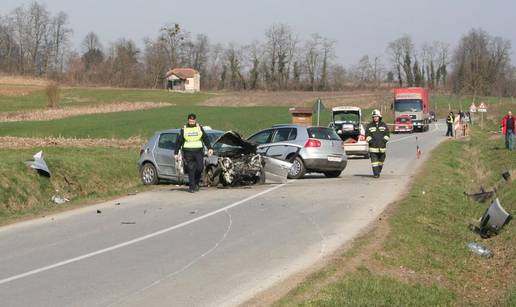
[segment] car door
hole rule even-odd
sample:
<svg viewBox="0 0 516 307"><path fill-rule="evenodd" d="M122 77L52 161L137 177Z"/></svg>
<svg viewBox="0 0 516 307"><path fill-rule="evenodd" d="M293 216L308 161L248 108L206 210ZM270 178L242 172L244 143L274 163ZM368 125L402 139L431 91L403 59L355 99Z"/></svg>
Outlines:
<svg viewBox="0 0 516 307"><path fill-rule="evenodd" d="M159 137L155 151L155 157L158 168L160 173L167 176L175 176L177 175L174 156L175 152L175 148L178 136L178 133L162 133Z"/></svg>
<svg viewBox="0 0 516 307"><path fill-rule="evenodd" d="M262 145L261 149L265 162L264 168L266 180L274 182L278 181L284 183L286 182L289 171L292 166L292 160L298 155L300 150L302 149L302 145L281 142L279 143L273 143ZM288 161L285 157L291 157Z"/></svg>
<svg viewBox="0 0 516 307"><path fill-rule="evenodd" d="M271 157L282 160L286 160L289 155L290 157L292 153L297 151L297 147L293 146L290 142L295 140L297 136L297 129L290 127L276 128L269 144L265 144L258 146L257 151L259 153L265 154L266 156ZM274 144L281 144L278 146L269 146Z"/></svg>

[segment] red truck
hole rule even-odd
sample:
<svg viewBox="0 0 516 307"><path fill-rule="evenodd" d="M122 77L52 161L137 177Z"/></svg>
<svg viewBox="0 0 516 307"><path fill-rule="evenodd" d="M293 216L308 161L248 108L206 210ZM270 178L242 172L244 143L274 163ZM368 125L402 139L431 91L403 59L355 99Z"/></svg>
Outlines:
<svg viewBox="0 0 516 307"><path fill-rule="evenodd" d="M403 115L408 115L412 120L414 130L421 131L425 131L429 129L430 120L429 99L428 89L420 87L412 87L410 88L398 88L394 89L394 101L393 105L394 113L394 117L397 118Z"/></svg>

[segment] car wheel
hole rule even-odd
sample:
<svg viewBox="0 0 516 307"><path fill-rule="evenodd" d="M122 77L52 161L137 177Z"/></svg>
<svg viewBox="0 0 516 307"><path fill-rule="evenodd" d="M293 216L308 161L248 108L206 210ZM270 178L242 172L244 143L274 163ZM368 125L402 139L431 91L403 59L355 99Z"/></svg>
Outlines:
<svg viewBox="0 0 516 307"><path fill-rule="evenodd" d="M145 163L141 169L140 172L141 179L144 185L154 185L158 183L159 181L156 168L155 167L152 163Z"/></svg>
<svg viewBox="0 0 516 307"><path fill-rule="evenodd" d="M324 172L324 175L329 178L334 178L339 177L342 171L326 171L328 172Z"/></svg>
<svg viewBox="0 0 516 307"><path fill-rule="evenodd" d="M305 175L306 171L303 160L299 157L296 157L293 161L292 167L290 169L288 174L288 178L293 179L299 179L303 177Z"/></svg>
<svg viewBox="0 0 516 307"><path fill-rule="evenodd" d="M211 187L217 187L220 182L220 175L215 175L215 167L211 166L209 167L208 167L205 173L204 182L206 186Z"/></svg>

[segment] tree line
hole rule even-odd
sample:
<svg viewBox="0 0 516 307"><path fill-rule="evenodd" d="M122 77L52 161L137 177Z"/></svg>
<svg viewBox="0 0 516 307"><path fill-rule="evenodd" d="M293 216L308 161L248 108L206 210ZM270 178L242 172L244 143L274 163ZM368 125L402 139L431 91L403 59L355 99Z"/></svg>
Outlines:
<svg viewBox="0 0 516 307"><path fill-rule="evenodd" d="M437 41L416 46L410 36L406 35L392 41L380 55L365 55L354 65L345 67L337 61L335 51L336 41L314 33L305 40L287 24L275 24L266 29L263 39L245 44L230 44L212 43L205 34L192 34L175 22L164 25L153 38L145 38L141 49L133 40L122 38L104 47L97 33L88 33L83 39L78 51L71 47L72 30L66 13L62 12L53 15L41 4L34 2L27 7L21 6L4 16L0 15L0 73L48 77L74 84L131 87L164 88L166 71L176 67L192 67L200 72L202 89L233 90L307 90L314 91L339 90L359 86L376 87L384 85L393 86L424 86L432 88L448 89L458 94L493 95L516 95L516 70L510 61L511 45L509 40L493 36L480 29L474 29L464 35L453 50L445 43Z"/></svg>

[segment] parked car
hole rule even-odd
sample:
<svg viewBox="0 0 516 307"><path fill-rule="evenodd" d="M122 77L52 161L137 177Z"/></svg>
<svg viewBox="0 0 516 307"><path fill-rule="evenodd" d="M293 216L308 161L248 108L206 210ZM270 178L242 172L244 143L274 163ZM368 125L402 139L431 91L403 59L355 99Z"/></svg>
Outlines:
<svg viewBox="0 0 516 307"><path fill-rule="evenodd" d="M361 109L357 107L349 106L332 107L332 121L329 126L335 130L344 143L344 149L347 155L360 156L365 158L369 158L369 148L368 143L365 138L365 131L364 126L361 120Z"/></svg>
<svg viewBox="0 0 516 307"><path fill-rule="evenodd" d="M215 141L213 146L214 154L206 160L205 175L205 183L210 186L216 186L219 184L226 186L234 186L256 184L261 184L270 179L273 181L286 182L292 163L282 158L289 155L284 153L292 153L294 158L302 147L298 145L282 143L265 145L261 147L259 153L256 145L249 142L241 138L239 134L233 131L228 131Z"/></svg>
<svg viewBox="0 0 516 307"><path fill-rule="evenodd" d="M162 131L156 132L141 149L139 162L140 176L144 185L156 184L161 180L169 180L177 182L188 182L188 176L183 172L179 172L174 158L176 142L181 129L169 129ZM203 127L212 145L213 145L218 138L225 133L219 130L214 130L208 127Z"/></svg>
<svg viewBox="0 0 516 307"><path fill-rule="evenodd" d="M342 141L333 129L325 127L307 126L292 124L283 124L281 125L274 125L273 127L259 131L248 138L248 141L257 146L257 152L262 153L266 151L270 157L278 158L282 160L291 161L293 164L288 174L289 178L297 179L302 177L308 172L318 172L323 173L328 177L338 177L345 168L347 164L347 156L344 150ZM271 147L270 144L278 144L295 145L301 149L296 154L292 150L285 150L280 147Z"/></svg>
<svg viewBox="0 0 516 307"><path fill-rule="evenodd" d="M395 120L394 129L394 133L399 133L404 132L413 133L414 129L412 119L410 115L400 115L402 116L398 116Z"/></svg>

